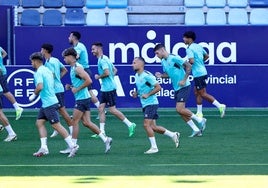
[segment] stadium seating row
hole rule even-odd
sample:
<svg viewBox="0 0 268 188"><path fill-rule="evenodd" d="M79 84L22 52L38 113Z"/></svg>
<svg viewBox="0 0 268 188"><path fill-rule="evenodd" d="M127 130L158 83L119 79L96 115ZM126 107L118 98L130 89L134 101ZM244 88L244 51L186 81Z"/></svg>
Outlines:
<svg viewBox="0 0 268 188"><path fill-rule="evenodd" d="M46 10L42 16L38 11L33 9L29 10L29 9L23 11L21 17L21 25L26 26L38 26L42 25L47 26L52 26L71 25L77 25L100 26L104 26L107 24L113 26L123 26L128 25L127 12L123 9L111 9L109 13L107 18L103 9L89 9L87 13L86 18L83 11L81 8L68 8L66 12L64 18L60 11L55 9L51 10Z"/></svg>
<svg viewBox="0 0 268 188"><path fill-rule="evenodd" d="M202 9L194 8L196 9L189 9L186 11L185 18L185 24L188 25L224 25L228 24L231 25L249 25L247 24L256 25L267 25L268 23L268 10L263 8L260 8L252 9L249 15L247 13L245 9L239 8L234 8L229 10L228 15L227 15L223 9L216 8L210 9L208 11L206 15L204 13Z"/></svg>

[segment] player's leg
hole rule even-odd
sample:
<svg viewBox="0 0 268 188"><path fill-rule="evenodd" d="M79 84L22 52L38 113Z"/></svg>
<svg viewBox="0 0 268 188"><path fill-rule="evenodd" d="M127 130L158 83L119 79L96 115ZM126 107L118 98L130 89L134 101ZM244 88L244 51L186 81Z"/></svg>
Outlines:
<svg viewBox="0 0 268 188"><path fill-rule="evenodd" d="M41 108L39 112L38 117L36 121L36 125L38 130L41 144L41 146L39 150L37 152L33 153L33 156L40 157L44 155L50 154L49 153L49 152L47 144L47 131L45 127L45 124L46 120L43 110L45 109Z"/></svg>
<svg viewBox="0 0 268 188"><path fill-rule="evenodd" d="M0 120L2 123L4 127L8 133L8 137L7 135L6 139L3 140L6 142L10 142L16 140L17 140L17 136L9 122L7 118L3 112L2 108L0 108Z"/></svg>
<svg viewBox="0 0 268 188"><path fill-rule="evenodd" d="M146 132L149 139L150 143L151 146L149 150L145 151L144 154L151 154L156 153L158 152L158 148L156 142L156 140L154 134L154 130L152 128L151 124L153 123L153 119L151 119L145 118L144 121L144 126L145 132Z"/></svg>
<svg viewBox="0 0 268 188"><path fill-rule="evenodd" d="M202 100L203 102L202 95L201 97L197 91L196 87L194 87L194 92L196 99L197 106L197 110L196 115L199 117L203 117L202 106Z"/></svg>

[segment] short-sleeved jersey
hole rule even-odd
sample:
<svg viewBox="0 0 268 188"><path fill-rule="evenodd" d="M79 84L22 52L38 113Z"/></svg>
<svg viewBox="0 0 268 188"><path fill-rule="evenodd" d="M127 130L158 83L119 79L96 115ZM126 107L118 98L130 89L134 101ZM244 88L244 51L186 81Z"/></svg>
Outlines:
<svg viewBox="0 0 268 188"><path fill-rule="evenodd" d="M52 57L48 59L47 59L45 63L45 67L46 67L53 73L54 79L54 85L55 93L59 93L64 92L64 88L62 83L61 82L61 69L65 67L64 66L57 58L53 57Z"/></svg>
<svg viewBox="0 0 268 188"><path fill-rule="evenodd" d="M183 64L184 64L184 60L179 56L176 56L170 53L166 60L163 58L161 62L162 66L163 66L163 70L169 77L171 79L172 85L175 91L177 91L182 88L190 85L190 82L188 78L184 86L180 86L179 83L180 81L184 79L186 73L185 72Z"/></svg>
<svg viewBox="0 0 268 188"><path fill-rule="evenodd" d="M106 77L101 79L101 91L106 92L111 91L116 89L116 84L114 78L114 66L111 62L107 56L103 55L102 56L98 58L98 71L99 75L102 75L104 73L105 69L108 69L109 73L109 76Z"/></svg>
<svg viewBox="0 0 268 188"><path fill-rule="evenodd" d="M42 103L42 107L44 108L58 103L58 100L55 94L54 87L54 80L52 72L49 69L42 65L37 70L34 75L34 79L35 83L36 86L41 83L43 84L43 88L40 92L40 96Z"/></svg>
<svg viewBox="0 0 268 188"><path fill-rule="evenodd" d="M72 86L76 88L82 86L85 81L78 76L76 72L76 68L78 67L82 67L83 69L83 66L81 64L77 63L75 65L71 67L70 73L71 83L72 81ZM81 100L90 98L90 95L87 87L85 87L74 94L75 100Z"/></svg>
<svg viewBox="0 0 268 188"><path fill-rule="evenodd" d="M2 55L3 49L4 48L0 47L0 71L2 72L0 72L2 75L6 75L7 71L6 72L6 68L3 63L3 59Z"/></svg>
<svg viewBox="0 0 268 188"><path fill-rule="evenodd" d="M194 62L192 66L192 71L193 77L198 77L202 76L207 75L207 71L204 64L204 55L208 54L207 53L203 48L201 45L195 43L191 43L186 50L187 57L189 58L193 58L194 60Z"/></svg>
<svg viewBox="0 0 268 188"><path fill-rule="evenodd" d="M84 67L82 68L89 68L89 66L88 53L86 48L84 44L80 42L79 41L75 47L74 45L74 48L79 55L79 59L76 61Z"/></svg>
<svg viewBox="0 0 268 188"><path fill-rule="evenodd" d="M153 105L158 104L158 100L156 94L150 96L146 99L142 98L141 96L150 92L154 89L154 87L158 82L155 77L155 76L150 73L151 72L144 70L141 74L137 73L135 75L135 81L137 89L138 94L140 98L141 103L143 108L149 105Z"/></svg>

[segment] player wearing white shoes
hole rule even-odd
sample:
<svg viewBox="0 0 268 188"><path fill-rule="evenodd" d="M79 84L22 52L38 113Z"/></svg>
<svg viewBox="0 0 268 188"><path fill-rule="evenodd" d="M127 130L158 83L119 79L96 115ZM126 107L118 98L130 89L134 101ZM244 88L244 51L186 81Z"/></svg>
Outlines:
<svg viewBox="0 0 268 188"><path fill-rule="evenodd" d="M107 105L109 108L110 113L112 114L123 122L128 127L129 133L129 137L133 136L135 132L136 124L132 122L129 121L123 113L116 108L116 96L117 98L116 89L116 84L114 78L117 72L117 70L109 59L108 57L103 54L103 44L98 42L93 44L91 50L92 54L98 58L98 74L95 74L95 79L97 80L101 79L101 95L99 111L100 121L100 129L104 134L105 132L105 122L106 118L105 113L105 106Z"/></svg>
<svg viewBox="0 0 268 188"><path fill-rule="evenodd" d="M3 63L3 57L4 59L7 55L7 53L1 46L0 48L0 84L2 87L3 91L3 95L12 103L14 108L15 108L16 112L16 120L20 119L21 116L23 111L23 108L20 107L15 98L13 94L9 91L9 87L7 81L8 75L7 77L7 72L6 68Z"/></svg>
<svg viewBox="0 0 268 188"><path fill-rule="evenodd" d="M77 51L73 48L69 48L63 51L64 62L71 66L70 71L70 76L72 85L67 84L65 87L67 91L69 88L73 92L76 102L75 107L73 113L72 121L73 127L73 131L72 138L75 145L77 142L79 130L79 121L81 120L83 125L88 128L96 134L102 139L105 144L105 153L109 152L112 142L112 138L108 137L103 133L100 130L91 120L90 115L90 95L87 86L93 82L90 77L86 72L82 66L76 61ZM69 153L68 147L66 150L61 151L61 153Z"/></svg>
<svg viewBox="0 0 268 188"><path fill-rule="evenodd" d="M0 100L0 121L4 124L2 125L4 126L0 125L0 131L3 131L5 128L8 133L8 136L4 140L5 142L9 142L17 140L17 136L9 122L7 118L2 109L2 100ZM0 84L0 95L2 95L3 90Z"/></svg>
<svg viewBox="0 0 268 188"><path fill-rule="evenodd" d="M52 72L47 68L43 64L43 55L39 52L34 52L30 57L31 63L33 67L36 71L34 75L34 81L36 87L33 94L28 98L31 102L38 95L40 95L42 106L39 111L36 123L39 132L41 144L40 148L37 152L33 153L34 156L39 157L49 154L47 143L47 131L45 125L46 121L49 121L53 128L63 137L65 141L71 149L71 151L68 157L73 157L75 154L78 148L72 141L71 137L66 130L61 124L59 120L59 116L57 111L59 106L57 97L56 97L54 89L54 80Z"/></svg>
<svg viewBox="0 0 268 188"><path fill-rule="evenodd" d="M176 56L168 53L165 48L164 44L159 44L155 46L154 51L157 57L161 59L161 64L163 68L163 75L159 72L155 73L156 77L161 78L170 78L175 92L176 107L176 111L180 114L183 120L192 128L193 132L189 137L202 136L202 132L205 128L206 120L205 118L201 118L192 113L190 110L185 107L185 105L189 96L191 88L190 82L188 78L191 70L191 66L188 62L183 60L180 56ZM197 121L199 125L199 129L196 125L193 120Z"/></svg>
<svg viewBox="0 0 268 188"><path fill-rule="evenodd" d="M135 83L138 90L132 93L134 98L139 97L142 105L144 116L144 128L146 132L150 142L151 146L149 150L143 153L148 154L158 153L158 149L155 138L154 132L160 133L158 134L163 134L171 138L175 143L176 148L179 147L179 141L180 133L176 132L172 132L163 127L156 124L156 120L158 119L157 108L158 110L158 101L156 93L161 90L161 87L156 79L154 75L144 69L145 63L144 59L141 57L136 57L133 61L132 65L135 72L136 72L135 77Z"/></svg>
<svg viewBox="0 0 268 188"><path fill-rule="evenodd" d="M62 83L61 82L61 78L68 72L64 65L56 58L51 56L51 54L53 50L53 45L45 43L41 47L41 52L45 59L45 67L46 67L53 73L54 81L54 87L56 96L59 102L59 112L61 116L62 116L69 127L70 134L72 135L72 131L73 127L71 123L72 123L71 118L67 112L65 107L64 94L64 87ZM50 137L54 137L58 135L58 133L55 129Z"/></svg>
<svg viewBox="0 0 268 188"><path fill-rule="evenodd" d="M209 56L202 46L194 42L196 38L196 34L192 31L188 31L184 33L183 38L184 42L187 46L186 53L189 60L189 63L192 64L192 73L194 78L195 88L195 93L197 105L197 115L201 117L203 117L202 108L202 100L204 99L211 103L219 109L221 118L225 116L226 105L224 104L219 103L213 96L207 93L206 88L207 84L206 82L207 76L207 72L206 68L204 64L205 61L208 60Z"/></svg>

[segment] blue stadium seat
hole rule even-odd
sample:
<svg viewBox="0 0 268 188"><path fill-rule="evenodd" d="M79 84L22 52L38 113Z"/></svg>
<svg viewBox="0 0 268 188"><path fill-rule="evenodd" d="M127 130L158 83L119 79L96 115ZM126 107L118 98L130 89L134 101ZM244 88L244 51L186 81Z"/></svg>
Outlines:
<svg viewBox="0 0 268 188"><path fill-rule="evenodd" d="M234 8L230 9L228 17L228 23L231 25L247 25L248 23L248 16L246 10L242 8Z"/></svg>
<svg viewBox="0 0 268 188"><path fill-rule="evenodd" d="M39 8L41 5L41 0L22 0L22 7L25 8Z"/></svg>
<svg viewBox="0 0 268 188"><path fill-rule="evenodd" d="M21 25L26 26L39 26L41 23L40 17L40 13L36 10L24 10L21 15Z"/></svg>
<svg viewBox="0 0 268 188"><path fill-rule="evenodd" d="M87 0L86 3L86 7L89 9L94 9L105 8L106 6L106 0Z"/></svg>
<svg viewBox="0 0 268 188"><path fill-rule="evenodd" d="M185 14L185 25L204 25L205 23L205 17L202 9L188 9Z"/></svg>
<svg viewBox="0 0 268 188"><path fill-rule="evenodd" d="M108 4L107 2L108 8L127 8L128 4L127 0L108 0Z"/></svg>
<svg viewBox="0 0 268 188"><path fill-rule="evenodd" d="M252 9L250 13L250 24L255 25L267 25L268 23L268 10L263 8L255 8L257 9Z"/></svg>
<svg viewBox="0 0 268 188"><path fill-rule="evenodd" d="M268 7L268 0L249 0L249 3L250 7L256 8L267 7Z"/></svg>
<svg viewBox="0 0 268 188"><path fill-rule="evenodd" d="M85 6L85 4L84 0L65 0L65 7L70 8L81 8Z"/></svg>
<svg viewBox="0 0 268 188"><path fill-rule="evenodd" d="M200 8L204 6L205 4L204 0L184 0L184 4L186 7L195 8L200 7Z"/></svg>
<svg viewBox="0 0 268 188"><path fill-rule="evenodd" d="M66 10L65 17L65 22L64 20L65 25L85 25L85 16L83 11L82 8L69 8Z"/></svg>
<svg viewBox="0 0 268 188"><path fill-rule="evenodd" d="M43 0L43 6L46 8L61 8L63 5L63 0Z"/></svg>
<svg viewBox="0 0 268 188"><path fill-rule="evenodd" d="M207 13L207 19L206 21L207 25L226 25L226 15L224 10L222 9L209 9L209 11Z"/></svg>
<svg viewBox="0 0 268 188"><path fill-rule="evenodd" d="M14 5L15 6L19 6L20 4L19 0L0 0L0 5L5 5L10 6Z"/></svg>
<svg viewBox="0 0 268 188"><path fill-rule="evenodd" d="M86 25L91 26L102 26L106 25L106 17L104 9L89 9L87 13L86 21Z"/></svg>
<svg viewBox="0 0 268 188"><path fill-rule="evenodd" d="M62 24L62 15L60 11L58 10L46 10L43 15L43 22L42 22L44 26L61 26Z"/></svg>
<svg viewBox="0 0 268 188"><path fill-rule="evenodd" d="M214 8L221 8L225 7L226 3L226 0L206 0L206 3L207 7Z"/></svg>
<svg viewBox="0 0 268 188"><path fill-rule="evenodd" d="M248 3L248 0L228 0L227 4L228 4L229 7L236 8L243 8L247 7Z"/></svg>
<svg viewBox="0 0 268 188"><path fill-rule="evenodd" d="M115 26L124 26L128 25L128 20L127 13L125 9L111 9L108 16L108 25Z"/></svg>

